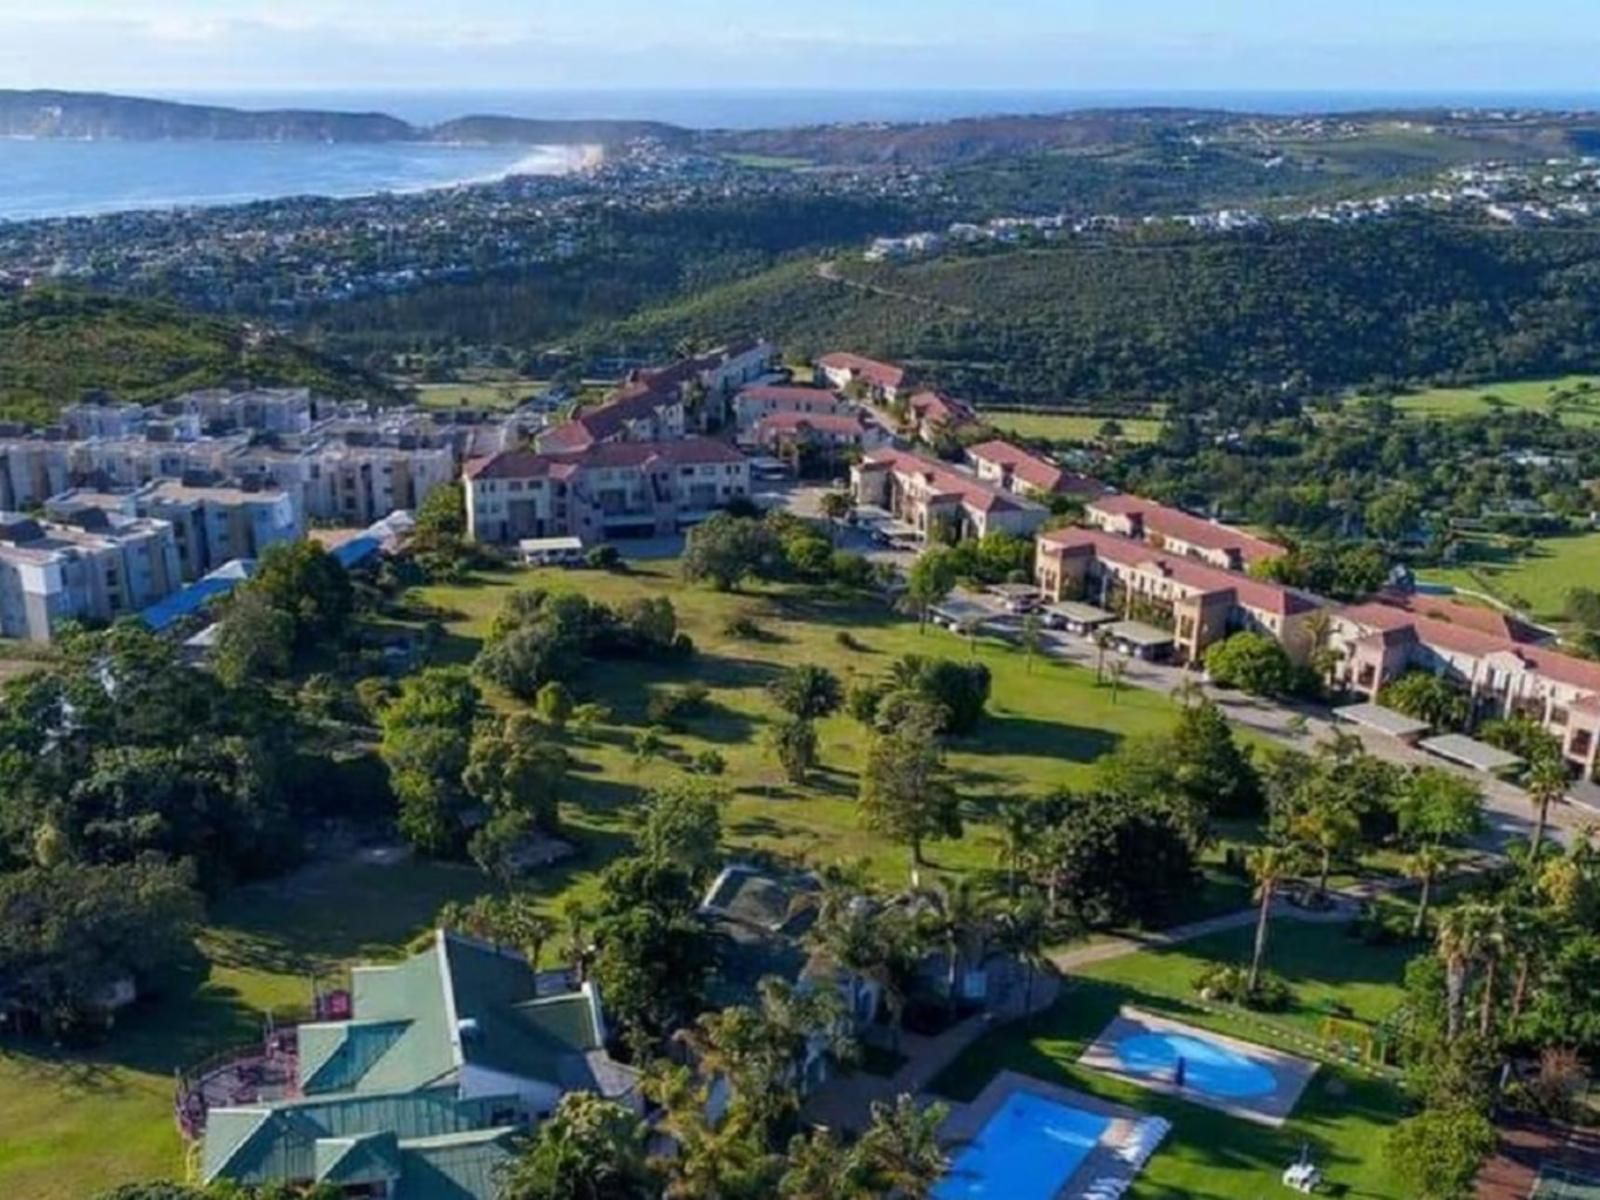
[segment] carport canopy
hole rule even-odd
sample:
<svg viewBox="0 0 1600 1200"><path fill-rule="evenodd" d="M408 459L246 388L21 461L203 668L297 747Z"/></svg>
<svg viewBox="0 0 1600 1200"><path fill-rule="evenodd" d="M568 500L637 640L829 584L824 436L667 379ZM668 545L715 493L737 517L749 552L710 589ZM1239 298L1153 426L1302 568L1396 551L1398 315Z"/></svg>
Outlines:
<svg viewBox="0 0 1600 1200"><path fill-rule="evenodd" d="M1375 703L1368 702L1348 705L1336 709L1333 714L1336 719L1349 722L1401 740L1413 739L1429 732L1431 727L1427 722L1418 720L1397 711Z"/></svg>
<svg viewBox="0 0 1600 1200"><path fill-rule="evenodd" d="M1440 757L1475 770L1496 774L1511 770L1522 765L1524 760L1515 755L1483 742L1458 734L1447 734L1419 742L1421 748Z"/></svg>

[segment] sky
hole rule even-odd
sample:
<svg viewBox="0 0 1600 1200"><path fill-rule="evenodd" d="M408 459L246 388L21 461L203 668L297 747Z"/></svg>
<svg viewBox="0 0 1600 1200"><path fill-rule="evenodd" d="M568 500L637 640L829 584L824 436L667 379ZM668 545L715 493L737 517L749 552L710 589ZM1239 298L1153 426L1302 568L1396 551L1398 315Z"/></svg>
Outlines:
<svg viewBox="0 0 1600 1200"><path fill-rule="evenodd" d="M1600 0L1052 0L148 0L0 0L0 87L53 87L170 94L194 91L789 88L798 89L1303 90L1552 93L1594 91L1600 54Z"/></svg>

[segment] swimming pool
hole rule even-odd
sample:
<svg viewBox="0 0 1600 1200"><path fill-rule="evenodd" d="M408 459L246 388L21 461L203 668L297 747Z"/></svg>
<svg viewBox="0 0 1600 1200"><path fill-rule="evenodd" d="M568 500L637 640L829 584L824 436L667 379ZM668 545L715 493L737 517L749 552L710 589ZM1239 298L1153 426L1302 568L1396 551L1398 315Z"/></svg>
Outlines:
<svg viewBox="0 0 1600 1200"><path fill-rule="evenodd" d="M1184 1086L1209 1095L1227 1098L1248 1098L1272 1094L1278 1087L1277 1077L1272 1070L1223 1044L1199 1037L1173 1032L1152 1032L1126 1036L1115 1042L1115 1054L1124 1069L1135 1075L1159 1077L1164 1082L1174 1083L1179 1059L1184 1061Z"/></svg>
<svg viewBox="0 0 1600 1200"><path fill-rule="evenodd" d="M1011 1092L987 1120L979 1135L957 1155L949 1172L933 1192L934 1200L1051 1200L1076 1171L1110 1125L1112 1120L1019 1090Z"/></svg>

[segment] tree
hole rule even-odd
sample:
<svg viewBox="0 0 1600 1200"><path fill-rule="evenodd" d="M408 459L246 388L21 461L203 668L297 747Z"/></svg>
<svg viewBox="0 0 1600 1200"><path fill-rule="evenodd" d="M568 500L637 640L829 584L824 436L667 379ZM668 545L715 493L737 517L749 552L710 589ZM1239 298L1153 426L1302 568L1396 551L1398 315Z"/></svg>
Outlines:
<svg viewBox="0 0 1600 1200"><path fill-rule="evenodd" d="M1531 857L1537 860L1547 827L1550 805L1565 798L1569 782L1566 766L1557 754L1543 754L1531 762L1525 781L1526 790L1535 809L1536 821L1530 844Z"/></svg>
<svg viewBox="0 0 1600 1200"><path fill-rule="evenodd" d="M1251 816L1260 812L1262 798L1258 775L1249 755L1240 748L1220 707L1208 698L1183 707L1165 748L1175 780L1202 809L1218 816Z"/></svg>
<svg viewBox="0 0 1600 1200"><path fill-rule="evenodd" d="M656 1200L661 1191L657 1176L647 1160L648 1129L632 1110L587 1091L565 1093L551 1116L539 1124L525 1148L503 1177L499 1193L501 1200Z"/></svg>
<svg viewBox="0 0 1600 1200"><path fill-rule="evenodd" d="M769 751L779 764L788 782L798 785L803 784L817 764L818 740L814 724L811 720L800 717L785 717L772 722L765 731L764 739Z"/></svg>
<svg viewBox="0 0 1600 1200"><path fill-rule="evenodd" d="M1468 778L1434 767L1422 767L1414 770L1407 776L1394 801L1399 834L1411 845L1442 845L1458 843L1476 833L1481 827L1484 796L1480 786Z"/></svg>
<svg viewBox="0 0 1600 1200"><path fill-rule="evenodd" d="M1115 705L1130 668L1129 660L1124 656L1118 655L1111 660L1107 667L1107 674L1110 680L1113 706Z"/></svg>
<svg viewBox="0 0 1600 1200"><path fill-rule="evenodd" d="M871 1124L861 1137L857 1150L866 1173L881 1195L895 1194L909 1200L930 1200L934 1189L949 1169L949 1161L940 1144L938 1132L949 1112L944 1105L936 1103L922 1108L910 1095L901 1095L892 1102L874 1101L871 1107Z"/></svg>
<svg viewBox="0 0 1600 1200"><path fill-rule="evenodd" d="M721 859L721 811L726 802L726 792L719 786L700 779L684 779L663 784L649 791L642 808L636 843L639 853L661 864L672 864L688 872L697 880L704 880L717 868Z"/></svg>
<svg viewBox="0 0 1600 1200"><path fill-rule="evenodd" d="M1424 933L1434 883L1440 872L1446 868L1450 861L1450 852L1443 846L1436 843L1426 843L1418 848L1407 860L1407 874L1421 883L1418 904L1413 923L1412 932L1413 937L1420 937Z"/></svg>
<svg viewBox="0 0 1600 1200"><path fill-rule="evenodd" d="M682 1025L704 1003L704 981L716 957L710 937L687 904L679 912L638 905L603 917L595 926L595 941L599 948L593 966L593 977L600 988L610 1015L626 1030L650 1036L660 1036Z"/></svg>
<svg viewBox="0 0 1600 1200"><path fill-rule="evenodd" d="M1454 1041L1461 1032L1468 975L1479 953L1483 922L1478 904L1466 902L1445 910L1439 924L1436 940L1436 951L1446 968L1447 1008L1446 1040Z"/></svg>
<svg viewBox="0 0 1600 1200"><path fill-rule="evenodd" d="M1378 698L1380 703L1439 729L1460 729L1466 725L1469 701L1459 690L1441 677L1422 671L1408 671L1398 679L1382 688Z"/></svg>
<svg viewBox="0 0 1600 1200"><path fill-rule="evenodd" d="M1277 640L1265 634L1243 631L1214 644L1205 652L1205 666L1210 678L1221 686L1236 687L1252 695L1275 697L1285 695L1293 689L1295 675L1294 666L1287 653Z"/></svg>
<svg viewBox="0 0 1600 1200"><path fill-rule="evenodd" d="M1318 896L1326 902L1329 876L1335 856L1347 853L1360 844L1361 828L1359 817L1343 796L1325 786L1313 789L1308 805L1290 821L1291 834L1300 843L1316 855L1319 863L1318 882Z"/></svg>
<svg viewBox="0 0 1600 1200"><path fill-rule="evenodd" d="M1035 658L1042 646L1044 625L1042 617L1036 612L1030 612L1024 616L1021 624L1019 637L1025 656L1025 666L1028 673L1032 673Z"/></svg>
<svg viewBox="0 0 1600 1200"><path fill-rule="evenodd" d="M528 714L518 714L506 720L486 723L472 739L460 780L468 795L488 808L488 820L473 836L470 848L475 860L488 872L502 875L517 848L535 833L553 833L560 828L559 807L565 788L570 761L567 751L549 738L546 729Z"/></svg>
<svg viewBox="0 0 1600 1200"><path fill-rule="evenodd" d="M239 591L228 604L219 622L210 661L219 678L230 687L240 687L283 677L290 669L296 636L296 624L290 614L273 606L263 593L247 588Z"/></svg>
<svg viewBox="0 0 1600 1200"><path fill-rule="evenodd" d="M909 726L893 732L879 732L872 737L862 771L858 801L864 826L910 848L913 868L924 865L923 846L928 839L960 837L963 829L958 798L946 780L942 750L931 729Z"/></svg>
<svg viewBox="0 0 1600 1200"><path fill-rule="evenodd" d="M908 573L904 602L916 616L919 623L919 631L925 631L932 608L942 601L954 587L957 577L957 560L953 551L944 547L933 547L924 551L913 564Z"/></svg>
<svg viewBox="0 0 1600 1200"><path fill-rule="evenodd" d="M1294 847L1268 844L1252 850L1248 859L1248 868L1256 884L1255 896L1258 906L1257 920L1247 987L1247 992L1253 996L1257 992L1265 959L1272 906L1278 885L1297 874L1300 866L1299 853Z"/></svg>
<svg viewBox="0 0 1600 1200"><path fill-rule="evenodd" d="M953 1023L958 1003L962 966L969 958L981 960L987 940L994 930L990 906L979 892L971 878L963 878L953 884L937 885L927 895L929 902L921 911L922 932L942 948L945 956L946 977L945 984L947 1013Z"/></svg>
<svg viewBox="0 0 1600 1200"><path fill-rule="evenodd" d="M380 714L380 754L389 770L391 783L400 805L399 828L413 845L429 854L450 855L460 851L466 834L460 818L470 796L462 780L472 747L469 735L481 698L467 673L459 668L430 668L405 680L397 697Z"/></svg>
<svg viewBox="0 0 1600 1200"><path fill-rule="evenodd" d="M834 529L840 524L848 520L855 509L853 497L847 492L833 491L824 494L820 501L820 511Z"/></svg>
<svg viewBox="0 0 1600 1200"><path fill-rule="evenodd" d="M772 530L760 520L717 513L690 530L681 561L682 576L691 582L710 582L717 591L735 591L746 576L771 576L782 557L782 548Z"/></svg>
<svg viewBox="0 0 1600 1200"><path fill-rule="evenodd" d="M815 664L798 664L783 671L769 686L769 691L778 706L792 716L805 720L813 720L827 716L836 711L843 703L843 689L839 677L826 668Z"/></svg>
<svg viewBox="0 0 1600 1200"><path fill-rule="evenodd" d="M558 730L563 729L574 712L574 702L570 691L561 681L550 681L542 686L536 694L535 703L536 710L541 720Z"/></svg>
<svg viewBox="0 0 1600 1200"><path fill-rule="evenodd" d="M993 681L989 668L983 663L963 663L917 655L905 655L892 666L890 674L893 685L900 690L920 696L942 714L938 727L939 732L961 734L972 733L983 720ZM879 705L880 724L884 709L890 707L887 702ZM895 718L904 721L904 713Z"/></svg>
<svg viewBox="0 0 1600 1200"><path fill-rule="evenodd" d="M296 647L301 650L341 634L354 608L354 592L344 567L315 540L302 539L271 545L259 556L256 573L240 590L257 594L269 606L288 615L294 623Z"/></svg>
<svg viewBox="0 0 1600 1200"><path fill-rule="evenodd" d="M1497 1144L1493 1126L1484 1115L1469 1108L1430 1109L1397 1125L1389 1136L1385 1150L1392 1170L1404 1185L1406 1194L1421 1200L1465 1200L1472 1195L1479 1168Z"/></svg>
<svg viewBox="0 0 1600 1200"><path fill-rule="evenodd" d="M1012 903L999 914L998 927L1000 943L1024 968L1024 1015L1029 1024L1033 1019L1033 991L1037 973L1048 964L1046 949L1049 933L1048 914L1043 903L1031 896Z"/></svg>

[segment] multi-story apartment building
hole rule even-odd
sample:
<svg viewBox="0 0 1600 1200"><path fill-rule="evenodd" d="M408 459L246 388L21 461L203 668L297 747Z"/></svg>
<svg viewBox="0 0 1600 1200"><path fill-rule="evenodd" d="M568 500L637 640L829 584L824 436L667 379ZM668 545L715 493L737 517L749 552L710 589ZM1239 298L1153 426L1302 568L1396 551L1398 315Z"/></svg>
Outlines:
<svg viewBox="0 0 1600 1200"><path fill-rule="evenodd" d="M916 529L925 538L953 537L957 540L999 532L1030 537L1049 514L1044 506L981 480L942 461L911 452L880 447L851 467L851 487L856 503L885 509Z"/></svg>
<svg viewBox="0 0 1600 1200"><path fill-rule="evenodd" d="M305 531L297 498L281 488L254 490L233 486L190 483L177 480L161 480L130 491L108 493L74 489L52 498L45 505L50 516L64 520L89 509L166 521L172 528L184 579L195 580L236 558L256 559L269 545L299 539Z"/></svg>
<svg viewBox="0 0 1600 1200"><path fill-rule="evenodd" d="M103 404L81 403L65 407L60 414L60 422L68 437L77 439L96 438L121 438L134 436L143 430L146 420L146 410L138 404Z"/></svg>
<svg viewBox="0 0 1600 1200"><path fill-rule="evenodd" d="M852 413L855 408L829 389L781 385L760 385L744 388L735 395L731 402L734 427L739 435L747 435L765 418L779 414L814 415L839 415Z"/></svg>
<svg viewBox="0 0 1600 1200"><path fill-rule="evenodd" d="M1560 740L1567 761L1593 777L1600 748L1600 663L1570 656L1537 641L1534 630L1495 614L1434 597L1385 594L1370 602L1341 608L1334 614L1332 646L1341 653L1340 680L1351 692L1374 698L1383 687L1409 671L1425 671L1454 683L1469 699L1473 721L1518 715L1533 719Z"/></svg>
<svg viewBox="0 0 1600 1200"><path fill-rule="evenodd" d="M77 513L72 522L50 522L10 513L0 514L0 635L40 642L49 642L58 623L69 620L109 621L138 611L174 593L181 585L179 558L172 527L166 522L106 513L97 509Z"/></svg>
<svg viewBox="0 0 1600 1200"><path fill-rule="evenodd" d="M249 444L249 435L243 433L225 437L206 437L190 441L158 441L135 435L115 438L93 438L71 443L69 461L73 480L103 487L136 487L156 480L200 473L223 474L229 457Z"/></svg>
<svg viewBox="0 0 1600 1200"><path fill-rule="evenodd" d="M1075 600L1091 603L1115 613L1172 628L1175 656L1182 662L1199 662L1208 646L1244 629L1264 633L1278 640L1296 661L1304 662L1315 647L1309 620L1322 603L1310 594L1214 566L1210 562L1157 550L1138 540L1088 528L1067 528L1042 534L1037 540L1035 574L1039 590L1051 601Z"/></svg>
<svg viewBox="0 0 1600 1200"><path fill-rule="evenodd" d="M889 439L886 431L857 412L817 413L778 411L764 416L749 430L740 435L740 444L786 459L812 453L832 461L840 460L851 452L863 452L878 448Z"/></svg>
<svg viewBox="0 0 1600 1200"><path fill-rule="evenodd" d="M927 390L911 395L906 404L907 419L913 433L924 442L934 443L942 433L975 423L977 419L975 411L966 403L939 391Z"/></svg>
<svg viewBox="0 0 1600 1200"><path fill-rule="evenodd" d="M966 448L966 457L979 479L1019 495L1048 497L1054 495L1101 497L1109 491L1105 485L1088 476L1070 471L1043 457L1003 440L990 440Z"/></svg>
<svg viewBox="0 0 1600 1200"><path fill-rule="evenodd" d="M672 534L699 521L750 491L749 465L742 455L724 443L696 437L661 443L607 442L569 455L510 451L468 464L464 474L469 532L477 541L509 543L532 538L575 536L587 541Z"/></svg>
<svg viewBox="0 0 1600 1200"><path fill-rule="evenodd" d="M366 526L400 509L416 509L434 489L449 484L455 478L456 460L449 446L403 448L387 446L360 446L345 444L320 447L309 452L309 475L305 504L307 515L314 519L334 521L344 526Z"/></svg>
<svg viewBox="0 0 1600 1200"><path fill-rule="evenodd" d="M1094 499L1085 505L1084 516L1088 523L1109 533L1144 541L1173 555L1198 559L1227 570L1244 570L1263 560L1283 555L1284 547L1230 526L1198 517L1138 496L1116 494Z"/></svg>
<svg viewBox="0 0 1600 1200"><path fill-rule="evenodd" d="M309 431L315 418L316 401L308 388L272 388L243 391L211 389L185 393L162 407L171 413L194 413L209 431L245 430L276 434L302 434Z"/></svg>
<svg viewBox="0 0 1600 1200"><path fill-rule="evenodd" d="M71 442L32 437L16 437L0 440L0 511L13 512L27 511L41 505L51 496L69 487L72 481Z"/></svg>
<svg viewBox="0 0 1600 1200"><path fill-rule="evenodd" d="M815 365L832 387L841 391L858 384L868 397L874 400L892 402L897 400L905 381L905 371L901 367L845 352L824 354Z"/></svg>

